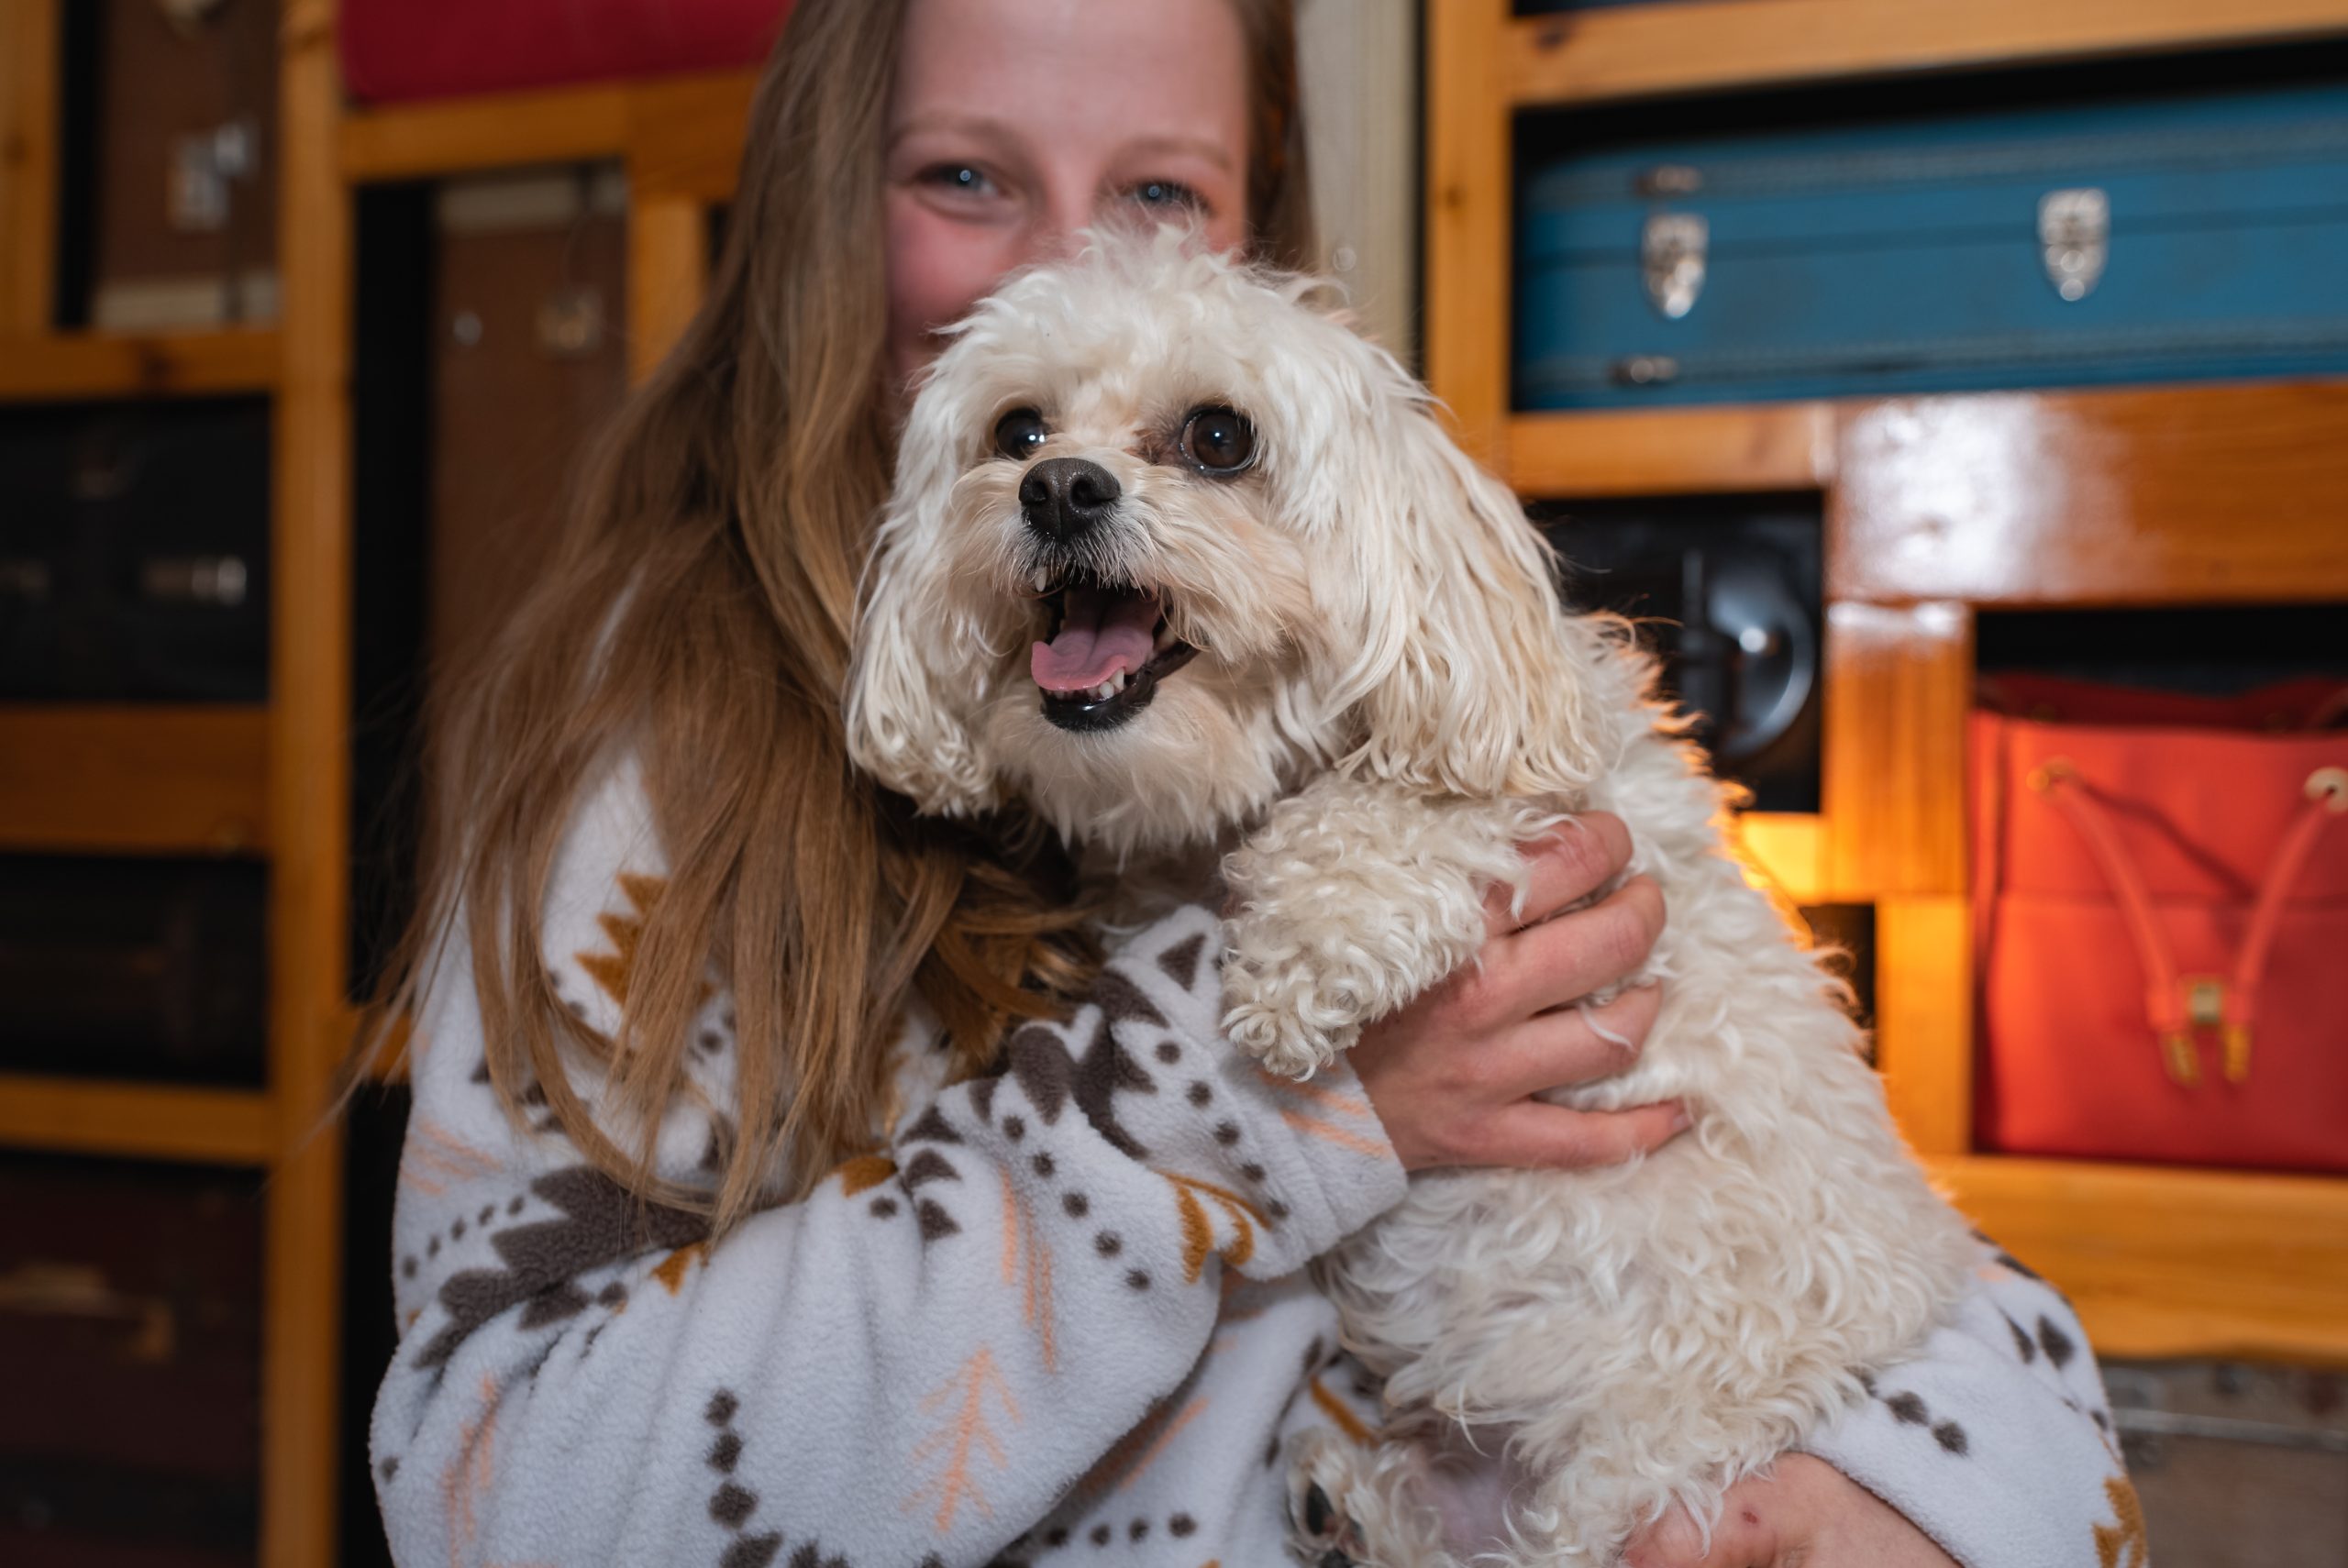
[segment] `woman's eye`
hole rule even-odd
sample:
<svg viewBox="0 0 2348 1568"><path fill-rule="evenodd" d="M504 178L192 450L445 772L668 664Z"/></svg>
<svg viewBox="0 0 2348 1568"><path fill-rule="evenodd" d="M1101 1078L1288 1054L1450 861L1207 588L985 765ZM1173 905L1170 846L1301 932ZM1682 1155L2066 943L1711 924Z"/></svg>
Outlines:
<svg viewBox="0 0 2348 1568"><path fill-rule="evenodd" d="M1169 180L1147 180L1129 188L1132 198L1145 206L1167 206L1196 211L1204 209L1204 202L1196 191L1182 183Z"/></svg>
<svg viewBox="0 0 2348 1568"><path fill-rule="evenodd" d="M1008 412L998 420L994 434L996 449L1004 457L1023 461L1035 454L1046 441L1048 432L1040 415L1033 409L1021 408Z"/></svg>
<svg viewBox="0 0 2348 1568"><path fill-rule="evenodd" d="M1219 406L1199 409L1187 420L1181 435L1182 450L1205 473L1220 477L1234 474L1246 468L1257 456L1256 434L1251 423L1235 410Z"/></svg>
<svg viewBox="0 0 2348 1568"><path fill-rule="evenodd" d="M958 193L972 194L988 194L995 188L985 171L972 164L947 162L934 165L923 171L919 177L923 182Z"/></svg>

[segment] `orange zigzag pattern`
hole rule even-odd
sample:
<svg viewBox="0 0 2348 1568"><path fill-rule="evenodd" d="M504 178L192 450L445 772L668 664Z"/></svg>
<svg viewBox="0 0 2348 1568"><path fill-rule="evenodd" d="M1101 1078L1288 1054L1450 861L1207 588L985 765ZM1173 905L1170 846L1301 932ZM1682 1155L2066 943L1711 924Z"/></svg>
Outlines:
<svg viewBox="0 0 2348 1568"><path fill-rule="evenodd" d="M1217 1252L1233 1267L1243 1266L1254 1254L1257 1228L1266 1223L1263 1214L1238 1194L1198 1179L1161 1171L1159 1175L1174 1187L1183 1238L1184 1283L1197 1283L1208 1254ZM1213 1226L1201 1195L1224 1213L1235 1234L1220 1250L1213 1244Z"/></svg>
<svg viewBox="0 0 2348 1568"><path fill-rule="evenodd" d="M2148 1533L2142 1505L2132 1485L2122 1476L2113 1476L2104 1482L2106 1496L2118 1522L2112 1526L2095 1525L2092 1534L2099 1568L2145 1568L2149 1561Z"/></svg>
<svg viewBox="0 0 2348 1568"><path fill-rule="evenodd" d="M476 1503L493 1474L493 1448L499 1394L493 1376L484 1372L481 1381L482 1412L476 1420L460 1427L458 1453L443 1475L441 1485L446 1514L450 1568L461 1568L478 1529Z"/></svg>
<svg viewBox="0 0 2348 1568"><path fill-rule="evenodd" d="M459 1140L428 1120L413 1120L399 1172L398 1182L430 1196L438 1196L446 1190L446 1182L469 1182L497 1171L499 1162Z"/></svg>
<svg viewBox="0 0 2348 1568"><path fill-rule="evenodd" d="M1035 1225L1032 1217L1006 1180L1003 1186L1003 1248L1002 1257L1002 1275L1004 1286L1022 1285L1024 1320L1038 1334L1042 1364L1047 1374L1057 1370L1052 1271L1053 1260L1049 1245Z"/></svg>
<svg viewBox="0 0 2348 1568"><path fill-rule="evenodd" d="M1318 1375L1309 1378L1308 1388L1312 1401L1356 1446L1368 1446L1373 1441L1373 1433L1357 1414L1326 1387Z"/></svg>
<svg viewBox="0 0 2348 1568"><path fill-rule="evenodd" d="M482 1411L478 1420L460 1427L459 1453L442 1477L442 1490L449 1520L448 1536L451 1568L461 1568L479 1529L476 1503L493 1481L495 1430L501 1397L493 1376L485 1372L482 1380ZM557 1568L544 1562L483 1562L478 1568Z"/></svg>
<svg viewBox="0 0 2348 1568"><path fill-rule="evenodd" d="M1365 1097L1350 1096L1319 1086L1279 1077L1258 1069L1262 1080L1286 1099L1304 1101L1312 1110L1293 1106L1282 1108L1282 1121L1295 1131L1372 1158L1385 1157L1389 1147L1381 1138L1344 1127L1317 1111L1363 1121L1373 1131L1379 1127L1375 1111Z"/></svg>
<svg viewBox="0 0 2348 1568"><path fill-rule="evenodd" d="M632 917L608 911L597 915L598 923L613 944L614 952L606 954L577 953L573 958L615 1004L625 1008L637 951L651 910L665 889L665 880L656 877L623 872L616 878L634 912Z"/></svg>
<svg viewBox="0 0 2348 1568"><path fill-rule="evenodd" d="M1007 1458L985 1413L989 1391L1015 1426L1022 1417L989 1348L981 1346L949 1381L924 1398L921 1408L925 1413L945 1409L944 1422L913 1450L911 1457L917 1465L942 1456L945 1467L903 1504L908 1513L935 1495L939 1504L934 1525L940 1534L950 1529L958 1507L966 1501L990 1520L994 1517L983 1491L972 1473L974 1460L981 1451L996 1471L1003 1468Z"/></svg>

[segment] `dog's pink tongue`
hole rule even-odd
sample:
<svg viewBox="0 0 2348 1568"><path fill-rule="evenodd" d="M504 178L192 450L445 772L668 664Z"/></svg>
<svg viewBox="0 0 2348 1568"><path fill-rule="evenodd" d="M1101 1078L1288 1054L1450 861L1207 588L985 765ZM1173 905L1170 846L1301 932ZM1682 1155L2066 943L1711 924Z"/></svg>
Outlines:
<svg viewBox="0 0 2348 1568"><path fill-rule="evenodd" d="M1073 587L1066 592L1064 625L1048 643L1037 642L1033 646L1032 668L1036 684L1048 691L1068 692L1090 690L1113 678L1121 669L1128 673L1139 671L1150 657L1159 607L1155 595L1117 593Z"/></svg>

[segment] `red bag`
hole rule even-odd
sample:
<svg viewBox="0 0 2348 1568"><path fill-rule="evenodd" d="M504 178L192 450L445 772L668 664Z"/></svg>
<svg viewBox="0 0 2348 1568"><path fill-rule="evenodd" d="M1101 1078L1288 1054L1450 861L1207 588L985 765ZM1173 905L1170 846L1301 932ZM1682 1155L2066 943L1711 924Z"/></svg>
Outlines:
<svg viewBox="0 0 2348 1568"><path fill-rule="evenodd" d="M342 0L338 33L346 85L358 100L387 102L750 66L763 61L790 9L790 0Z"/></svg>
<svg viewBox="0 0 2348 1568"><path fill-rule="evenodd" d="M2227 701L2182 697L2032 677L1984 680L1984 708L1972 716L1974 900L1982 1039L1976 1104L1977 1143L2009 1153L2348 1172L2348 732L2325 729L2348 714L2348 688L2333 680L2294 681Z"/></svg>

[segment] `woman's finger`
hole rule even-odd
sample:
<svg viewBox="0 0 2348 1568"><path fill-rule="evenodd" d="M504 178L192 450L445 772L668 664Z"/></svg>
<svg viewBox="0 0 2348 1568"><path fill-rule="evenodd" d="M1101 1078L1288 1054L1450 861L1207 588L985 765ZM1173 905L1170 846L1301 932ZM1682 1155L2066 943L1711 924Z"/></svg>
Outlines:
<svg viewBox="0 0 2348 1568"><path fill-rule="evenodd" d="M1616 1075L1634 1065L1660 1009L1660 986L1650 984L1629 989L1600 1007L1569 1006L1538 1015L1509 1028L1481 1050L1480 1080L1499 1099L1512 1100Z"/></svg>
<svg viewBox="0 0 2348 1568"><path fill-rule="evenodd" d="M1474 985L1487 1017L1509 1022L1523 1020L1619 984L1643 966L1665 925L1665 907L1661 891L1650 877L1634 878L1597 904L1487 942Z"/></svg>
<svg viewBox="0 0 2348 1568"><path fill-rule="evenodd" d="M1529 1100L1511 1104L1485 1118L1475 1137L1479 1147L1466 1153L1455 1163L1531 1168L1584 1169L1615 1165L1655 1151L1690 1124L1682 1107L1676 1100L1611 1111L1581 1111Z"/></svg>
<svg viewBox="0 0 2348 1568"><path fill-rule="evenodd" d="M1724 1500L1723 1514L1708 1536L1684 1508L1678 1508L1629 1541L1623 1559L1623 1568L1770 1568L1778 1561L1774 1541L1755 1516L1738 1507L1740 1494L1733 1488Z"/></svg>
<svg viewBox="0 0 2348 1568"><path fill-rule="evenodd" d="M1498 935L1540 922L1592 894L1621 874L1628 864L1633 848L1626 824L1611 812L1594 812L1567 819L1519 848L1527 864L1522 901L1508 886L1494 887L1486 897L1489 933Z"/></svg>

